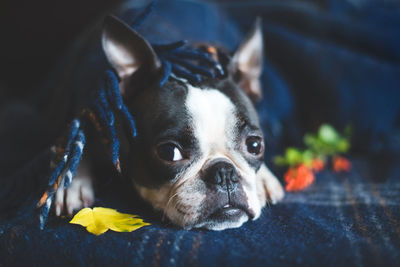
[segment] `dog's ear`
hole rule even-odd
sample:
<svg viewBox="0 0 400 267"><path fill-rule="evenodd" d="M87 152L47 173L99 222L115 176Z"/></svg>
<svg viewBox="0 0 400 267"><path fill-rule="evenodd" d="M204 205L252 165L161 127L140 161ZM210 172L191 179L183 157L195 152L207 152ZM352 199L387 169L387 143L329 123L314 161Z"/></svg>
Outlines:
<svg viewBox="0 0 400 267"><path fill-rule="evenodd" d="M114 16L107 16L105 19L102 34L102 47L109 62L117 72L121 81L132 75L134 73L141 68L145 68L149 71L155 71L160 68L160 63L154 51L149 43L141 36L127 25Z"/></svg>
<svg viewBox="0 0 400 267"><path fill-rule="evenodd" d="M250 98L254 103L260 100L262 96L262 91L260 81L259 79L262 71L263 55L263 38L261 26L261 20L258 16L252 30L246 39L242 43L234 54L230 63L229 68L230 73L235 80Z"/></svg>

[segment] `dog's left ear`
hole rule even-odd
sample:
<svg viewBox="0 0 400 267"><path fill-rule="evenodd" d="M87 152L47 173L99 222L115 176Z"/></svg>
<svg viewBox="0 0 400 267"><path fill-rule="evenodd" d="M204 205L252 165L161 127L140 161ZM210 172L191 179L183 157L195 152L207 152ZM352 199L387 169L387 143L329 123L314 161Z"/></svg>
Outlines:
<svg viewBox="0 0 400 267"><path fill-rule="evenodd" d="M261 18L258 17L250 33L234 54L230 63L229 68L230 73L234 79L254 103L260 100L262 96L262 91L260 81L259 79L262 71L263 53L263 38L261 26Z"/></svg>
<svg viewBox="0 0 400 267"><path fill-rule="evenodd" d="M139 69L146 69L147 72L155 73L160 67L160 62L150 44L140 35L130 27L116 17L112 16L107 16L104 22L102 34L102 46L108 61L117 72L119 77L123 81L129 77Z"/></svg>

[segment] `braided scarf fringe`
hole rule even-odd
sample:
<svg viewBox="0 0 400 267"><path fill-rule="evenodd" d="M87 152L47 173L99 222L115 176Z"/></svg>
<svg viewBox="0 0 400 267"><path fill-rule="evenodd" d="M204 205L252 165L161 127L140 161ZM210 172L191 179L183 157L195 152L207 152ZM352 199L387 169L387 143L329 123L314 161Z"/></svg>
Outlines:
<svg viewBox="0 0 400 267"><path fill-rule="evenodd" d="M120 144L115 125L115 118L117 114L121 118L125 127L129 132L129 136L134 140L137 135L135 120L125 104L121 95L119 85L119 81L113 70L106 70L100 84L98 91L91 107L83 109L79 116L73 120L69 126L68 131L62 139L63 141L50 149L53 155L50 165L52 172L49 178L48 187L36 205L40 210L39 214L40 228L44 229L55 194L60 187L65 189L69 187L73 179L76 170L82 157L86 142L85 123L92 123L99 134L103 137L102 140L107 148L110 159L118 172L121 172L119 153ZM198 49L186 47L186 41L180 41L168 44L154 44L152 46L162 63L161 72L161 76L159 82L160 87L164 85L171 77L177 77L185 79L191 83L197 83L201 82L203 78L215 78L225 75L223 68L217 61L212 58L211 54ZM151 12L154 8L154 1L146 8L146 12ZM135 24L141 24L148 13L139 16L140 22Z"/></svg>

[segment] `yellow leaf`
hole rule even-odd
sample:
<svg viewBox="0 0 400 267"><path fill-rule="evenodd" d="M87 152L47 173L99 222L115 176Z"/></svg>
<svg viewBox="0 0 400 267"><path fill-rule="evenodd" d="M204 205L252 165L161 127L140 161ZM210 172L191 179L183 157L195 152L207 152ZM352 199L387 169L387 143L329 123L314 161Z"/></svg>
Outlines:
<svg viewBox="0 0 400 267"><path fill-rule="evenodd" d="M98 207L92 208L85 208L79 211L73 218L70 223L74 224L78 224L86 227L87 231L96 235L102 234L109 229L119 232L131 232L142 227L151 224L146 223L135 215L120 213L113 209Z"/></svg>

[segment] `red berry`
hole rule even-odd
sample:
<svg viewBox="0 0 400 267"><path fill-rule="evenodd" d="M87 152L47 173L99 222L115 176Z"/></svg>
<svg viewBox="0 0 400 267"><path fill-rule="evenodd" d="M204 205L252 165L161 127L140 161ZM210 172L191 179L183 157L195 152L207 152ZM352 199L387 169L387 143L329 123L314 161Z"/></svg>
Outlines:
<svg viewBox="0 0 400 267"><path fill-rule="evenodd" d="M301 164L300 166L294 167L289 168L289 169L284 176L284 179L286 183L285 189L288 191L297 191L302 190L308 187L315 181L315 177L311 169L304 164Z"/></svg>
<svg viewBox="0 0 400 267"><path fill-rule="evenodd" d="M318 172L324 169L325 167L325 163L322 159L318 158L314 158L312 161L312 170L315 170L313 171Z"/></svg>
<svg viewBox="0 0 400 267"><path fill-rule="evenodd" d="M333 168L335 172L349 171L351 168L351 164L349 160L343 157L339 156L335 156L332 161Z"/></svg>

